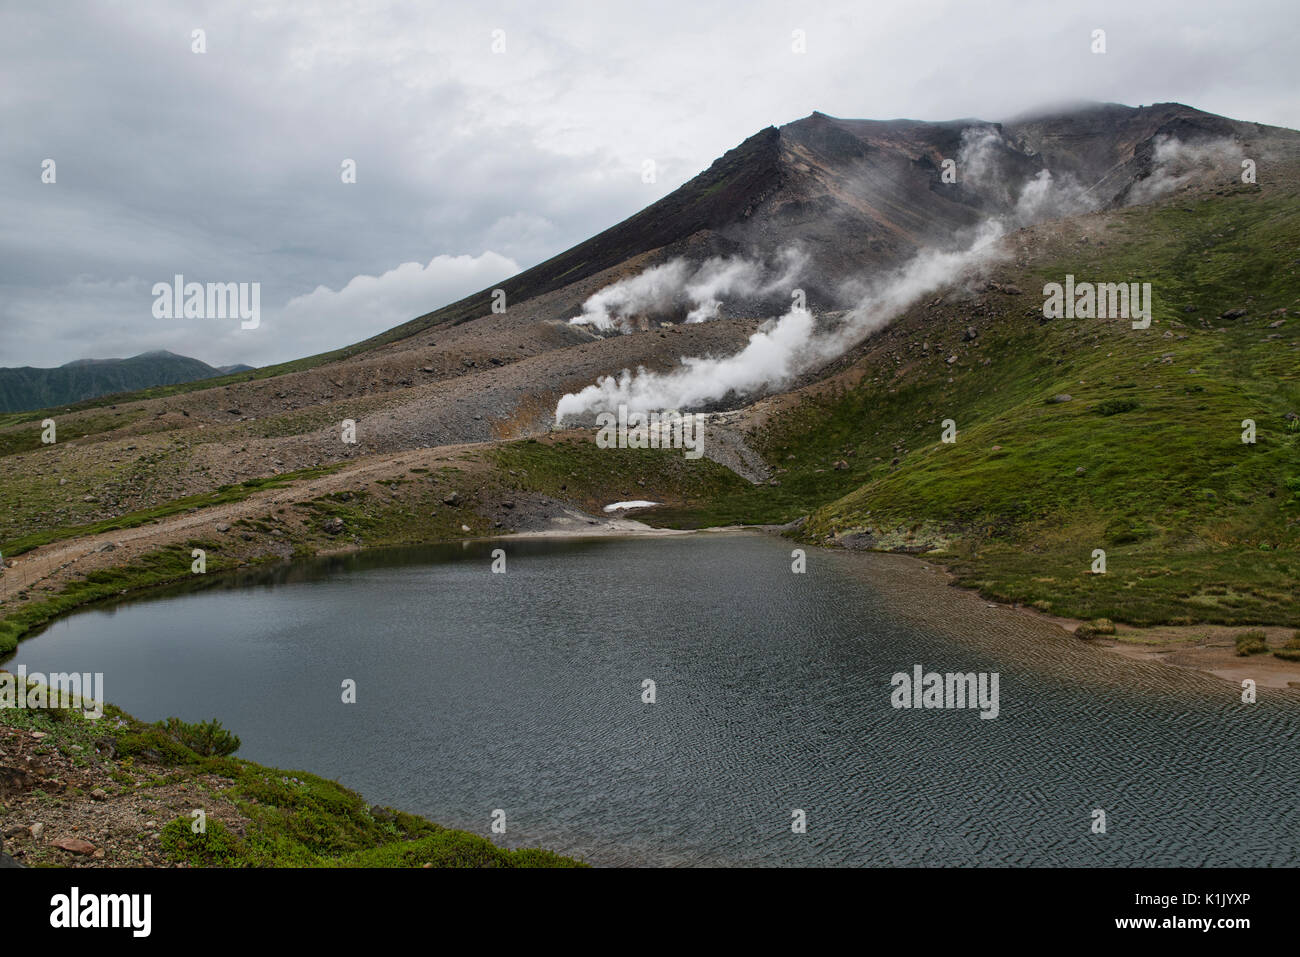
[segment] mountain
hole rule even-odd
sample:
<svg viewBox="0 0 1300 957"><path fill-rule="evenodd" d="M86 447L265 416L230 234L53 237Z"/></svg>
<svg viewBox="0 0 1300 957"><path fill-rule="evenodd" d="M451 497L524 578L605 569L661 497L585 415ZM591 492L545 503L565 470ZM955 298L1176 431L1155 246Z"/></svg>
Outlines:
<svg viewBox="0 0 1300 957"><path fill-rule="evenodd" d="M199 360L163 351L151 351L127 359L76 359L56 368L0 368L0 412L15 412L70 404L104 395L134 391L162 385L172 385L244 371L251 371L252 367L244 365L213 367Z"/></svg>
<svg viewBox="0 0 1300 957"><path fill-rule="evenodd" d="M1173 102L1141 107L1090 103L1052 112L1037 112L1000 122L971 119L943 121L839 119L820 113L754 134L669 195L601 233L499 284L511 304L539 298L563 289L583 288L592 277L615 277L625 264L647 265L681 256L697 260L720 255L769 254L795 241L808 250L813 266L808 287L814 302L829 307L845 305L838 284L871 269L898 265L924 246L944 240L1015 204L964 185L965 170L954 189L941 182L941 162L959 158L967 131L992 131L985 153L986 165L1008 185L1029 181L1044 169L1091 192L1100 208L1123 204L1134 187L1150 179L1157 171L1156 146L1167 138L1189 145L1232 138L1244 142L1294 142L1294 131L1224 118ZM479 317L491 290L483 290L330 356L349 356L414 335L434 325L466 322Z"/></svg>
<svg viewBox="0 0 1300 957"><path fill-rule="evenodd" d="M57 446L41 445L38 414L0 419L0 457L7 468L0 545L7 557L103 529L137 529L137 545L91 561L118 564L201 541L211 568L345 547L426 542L522 530L629 499L664 503L640 518L677 527L800 521L796 534L815 544L922 552L989 596L1063 615L1140 623L1300 624L1300 320L1300 133L1170 105L1083 104L997 121L852 120L817 114L754 134L662 200L506 282L507 310L493 313L491 289L434 310L351 347L212 383L197 381L83 404L60 415ZM692 462L673 451L596 448L591 429L556 427L557 404L605 378L606 392L639 384L642 405L714 411L705 458ZM1069 276L1092 282L1151 284L1150 325L1136 329L1126 318L1049 318L1041 290ZM186 550L141 565L140 582L190 568ZM797 286L816 318L781 325ZM1090 572L1093 551L1107 552L1109 572ZM606 308L616 322L573 324ZM222 521L205 524L204 506L224 508ZM102 586L121 591L127 571ZM951 420L956 442L939 438ZM1257 441L1241 441L1249 419Z"/></svg>

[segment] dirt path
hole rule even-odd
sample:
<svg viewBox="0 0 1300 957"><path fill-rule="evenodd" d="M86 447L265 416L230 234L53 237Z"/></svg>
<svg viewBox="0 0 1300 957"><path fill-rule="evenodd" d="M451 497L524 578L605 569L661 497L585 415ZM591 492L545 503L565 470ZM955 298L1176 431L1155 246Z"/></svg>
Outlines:
<svg viewBox="0 0 1300 957"><path fill-rule="evenodd" d="M462 457L464 452L487 445L467 444L415 450L364 458L327 475L294 483L290 486L254 492L245 499L169 516L145 525L64 540L39 547L14 558L17 567L7 568L0 577L0 598L7 602L25 590L55 591L72 578L104 568L126 565L145 553L214 530L219 523L229 524L266 512L268 508L295 504L356 486L378 476L391 475L395 465L426 467L454 462L468 471L486 467Z"/></svg>

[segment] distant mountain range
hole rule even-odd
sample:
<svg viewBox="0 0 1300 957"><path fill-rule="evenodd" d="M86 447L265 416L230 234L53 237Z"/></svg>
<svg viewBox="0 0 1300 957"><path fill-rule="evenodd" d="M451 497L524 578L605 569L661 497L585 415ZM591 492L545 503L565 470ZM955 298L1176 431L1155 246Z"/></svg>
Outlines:
<svg viewBox="0 0 1300 957"><path fill-rule="evenodd" d="M199 360L165 351L151 351L130 358L90 359L75 360L56 368L0 368L0 412L17 412L73 403L104 395L188 382L244 371L251 371L253 367L241 364L213 367Z"/></svg>

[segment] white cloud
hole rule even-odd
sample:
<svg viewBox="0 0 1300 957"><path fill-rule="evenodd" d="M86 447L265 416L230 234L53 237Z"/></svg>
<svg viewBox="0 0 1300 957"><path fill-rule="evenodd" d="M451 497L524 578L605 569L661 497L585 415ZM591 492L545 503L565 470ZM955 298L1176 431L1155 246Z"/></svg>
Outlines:
<svg viewBox="0 0 1300 957"><path fill-rule="evenodd" d="M294 297L270 318L270 334L295 344L291 354L306 355L359 341L502 281L520 271L517 262L490 249L478 256L435 256L426 266L416 262L406 262L378 276L357 275L336 291L320 285L310 293ZM491 305L485 301L485 314Z"/></svg>

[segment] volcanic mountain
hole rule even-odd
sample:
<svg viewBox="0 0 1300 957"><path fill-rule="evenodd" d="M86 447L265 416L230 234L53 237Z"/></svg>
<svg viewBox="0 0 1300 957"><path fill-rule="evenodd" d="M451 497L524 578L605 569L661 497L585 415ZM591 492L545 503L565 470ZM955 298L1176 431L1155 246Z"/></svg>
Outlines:
<svg viewBox="0 0 1300 957"><path fill-rule="evenodd" d="M576 285L631 262L662 261L675 256L762 255L796 240L806 245L822 282L813 284L826 295L837 282L875 268L897 265L922 247L949 240L954 233L1015 205L1004 193L1011 184L1027 182L1044 170L1072 178L1094 194L1099 208L1122 204L1133 187L1153 176L1157 143L1167 138L1191 145L1228 139L1267 148L1277 141L1295 148L1294 131L1226 119L1175 103L1135 108L1114 104L1090 104L1062 112L1033 114L1000 124L971 119L942 122L843 120L817 113L780 127L770 127L750 137L670 195L590 239L500 284L511 302L520 302ZM971 133L991 133L983 161L996 169L1001 188L989 194L964 186L962 170L953 189L942 181L942 161L957 159ZM375 337L385 342L435 323L464 321L481 313L487 290Z"/></svg>
<svg viewBox="0 0 1300 957"><path fill-rule="evenodd" d="M494 313L491 289L434 310L351 347L266 369L0 419L0 447L7 473L0 543L6 557L33 549L60 588L82 574L197 541L207 545L209 567L338 547L426 541L525 529L568 508L597 513L609 501L665 502L654 520L672 525L804 521L812 540L935 552L991 595L1043 603L1058 612L1147 620L1300 621L1293 588L1300 497L1297 309L1300 282L1300 134L1173 105L1089 104L996 121L843 120L819 114L756 133L671 194L592 238L503 282L507 309ZM606 376L681 369L684 360L735 356L788 310L795 285L821 328L840 329L862 310L863 289L934 253L966 251L991 223L1003 232L976 272L940 270L895 296L889 313L791 374L701 405L732 413L710 423L710 457L689 465L670 453L594 451L589 432L554 432L556 402ZM1068 274L1103 282L1151 282L1155 301L1150 328L1135 331L1127 320L1047 321L1038 291ZM674 295L622 298L616 329L570 322L656 268L681 279ZM1080 541L1104 544L1143 574L1080 583L1074 571ZM725 267L757 276L693 303L684 287ZM1221 569L1250 579L1249 593L1213 591ZM43 446L38 423L48 414L58 421L59 443ZM100 557L93 535L108 535L120 549ZM1259 442L1241 443L1242 420L1256 422ZM939 442L942 422L956 422L957 443Z"/></svg>

